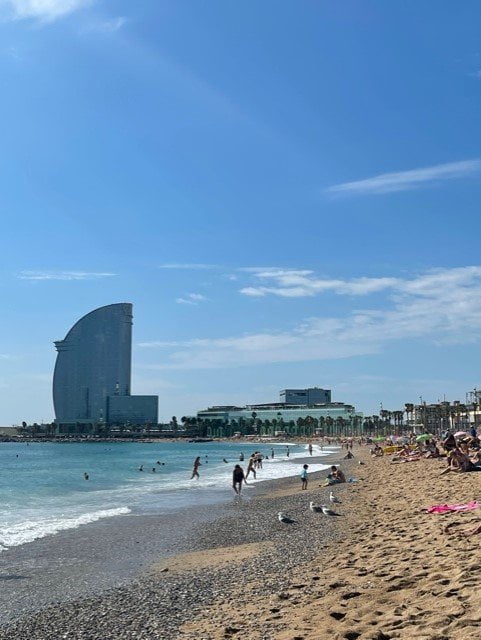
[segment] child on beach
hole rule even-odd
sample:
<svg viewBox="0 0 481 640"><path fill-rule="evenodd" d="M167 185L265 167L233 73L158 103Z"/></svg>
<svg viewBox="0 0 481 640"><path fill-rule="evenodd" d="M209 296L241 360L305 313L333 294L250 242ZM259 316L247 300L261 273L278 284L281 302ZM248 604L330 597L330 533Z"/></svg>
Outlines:
<svg viewBox="0 0 481 640"><path fill-rule="evenodd" d="M309 465L307 464L303 464L303 469L300 476L301 478L302 483L301 490L306 490L308 485L308 477L307 470Z"/></svg>

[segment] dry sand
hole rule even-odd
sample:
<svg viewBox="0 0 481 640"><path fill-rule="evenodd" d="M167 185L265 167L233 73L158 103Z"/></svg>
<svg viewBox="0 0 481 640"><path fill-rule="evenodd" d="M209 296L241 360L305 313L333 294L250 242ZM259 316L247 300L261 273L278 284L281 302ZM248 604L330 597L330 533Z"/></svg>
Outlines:
<svg viewBox="0 0 481 640"><path fill-rule="evenodd" d="M364 451L365 466L359 466L359 484L337 487L344 503L338 507L344 518L345 535L314 560L293 570L288 588L274 596L253 596L251 589L258 587L256 575L246 575L243 583L238 585L238 597L216 602L200 616L183 625L179 638L203 640L234 638L289 640L385 640L397 638L413 640L465 640L481 638L481 570L477 556L481 537L462 538L453 534L481 522L481 509L465 513L427 514L421 510L435 503L467 502L481 497L481 473L439 475L445 467L445 460L428 460L396 465L391 464L391 457L368 459ZM292 535L292 545L296 544L295 532L286 530L286 535ZM224 559L229 550L223 549Z"/></svg>

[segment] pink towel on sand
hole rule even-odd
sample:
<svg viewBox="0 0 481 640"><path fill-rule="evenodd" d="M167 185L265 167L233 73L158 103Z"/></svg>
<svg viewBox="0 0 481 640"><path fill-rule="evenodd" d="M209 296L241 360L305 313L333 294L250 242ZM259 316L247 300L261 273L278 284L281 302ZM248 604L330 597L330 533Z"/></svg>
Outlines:
<svg viewBox="0 0 481 640"><path fill-rule="evenodd" d="M427 513L441 513L462 511L466 511L475 509L481 506L477 501L472 501L466 504L438 505L431 506L427 509Z"/></svg>

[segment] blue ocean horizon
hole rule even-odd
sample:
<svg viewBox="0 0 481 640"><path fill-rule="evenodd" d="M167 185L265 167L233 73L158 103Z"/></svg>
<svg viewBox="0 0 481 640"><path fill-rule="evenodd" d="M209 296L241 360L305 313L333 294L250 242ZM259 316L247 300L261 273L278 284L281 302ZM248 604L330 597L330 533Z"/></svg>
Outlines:
<svg viewBox="0 0 481 640"><path fill-rule="evenodd" d="M254 483L296 475L300 470L296 460L308 456L307 445L288 443L211 442L207 443L165 442L142 443L118 442L56 442L36 443L0 443L0 551L31 542L39 538L106 518L125 515L141 515L167 513L196 505L214 503L233 498L231 483L233 465L239 463L245 468L250 454L257 450L269 458L264 460L263 469L258 471L256 480L251 476L244 492L247 496ZM191 480L193 462L197 455L201 457L200 478ZM314 456L328 455L332 450L314 445ZM313 462L310 471L319 471L327 466ZM238 462L242 452L246 462Z"/></svg>

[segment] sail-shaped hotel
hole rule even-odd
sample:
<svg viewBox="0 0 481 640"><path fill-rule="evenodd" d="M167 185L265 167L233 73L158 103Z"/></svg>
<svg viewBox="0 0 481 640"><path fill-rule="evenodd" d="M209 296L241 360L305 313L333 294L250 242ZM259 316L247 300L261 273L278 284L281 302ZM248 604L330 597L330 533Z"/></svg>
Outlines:
<svg viewBox="0 0 481 640"><path fill-rule="evenodd" d="M132 309L132 303L118 303L101 307L87 314L74 324L64 339L54 342L58 353L55 367L53 385L53 395L56 423L60 428L81 424L124 424L128 422L132 424L158 424L158 396L131 396Z"/></svg>

